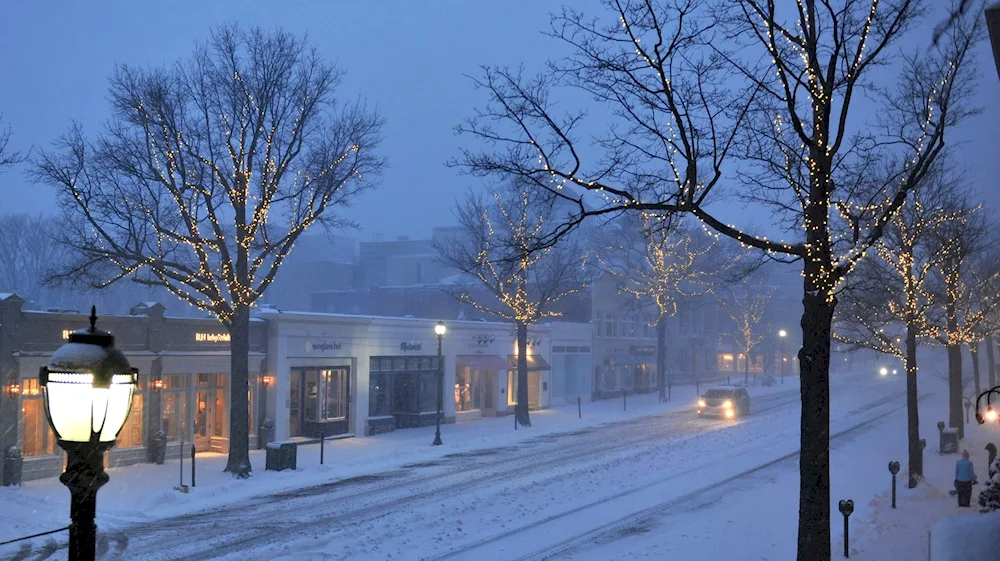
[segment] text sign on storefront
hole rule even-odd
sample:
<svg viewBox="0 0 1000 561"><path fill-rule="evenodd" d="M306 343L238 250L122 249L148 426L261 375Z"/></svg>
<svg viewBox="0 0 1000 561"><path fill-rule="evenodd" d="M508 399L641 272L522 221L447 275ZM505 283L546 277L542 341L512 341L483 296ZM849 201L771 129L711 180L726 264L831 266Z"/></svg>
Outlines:
<svg viewBox="0 0 1000 561"><path fill-rule="evenodd" d="M315 343L306 341L305 346L305 352L320 352L338 350L342 350L342 343L338 341L326 342L317 342Z"/></svg>
<svg viewBox="0 0 1000 561"><path fill-rule="evenodd" d="M422 343L420 342L409 341L409 342L404 341L400 343L399 348L400 352L405 352L420 351L422 348Z"/></svg>
<svg viewBox="0 0 1000 561"><path fill-rule="evenodd" d="M475 350L477 354L483 354L484 350L488 348L496 339L495 335L483 334L470 336L472 341L469 345L469 348Z"/></svg>
<svg viewBox="0 0 1000 561"><path fill-rule="evenodd" d="M656 354L656 346L633 346L629 346L630 354L636 356L650 356Z"/></svg>
<svg viewBox="0 0 1000 561"><path fill-rule="evenodd" d="M232 341L229 333L209 333L195 332L195 342L207 342L211 343L228 342Z"/></svg>

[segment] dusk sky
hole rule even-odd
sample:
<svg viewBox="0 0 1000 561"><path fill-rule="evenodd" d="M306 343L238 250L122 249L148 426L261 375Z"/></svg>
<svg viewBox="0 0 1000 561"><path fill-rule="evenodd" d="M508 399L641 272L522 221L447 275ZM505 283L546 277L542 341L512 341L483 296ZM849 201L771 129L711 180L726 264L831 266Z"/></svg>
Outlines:
<svg viewBox="0 0 1000 561"><path fill-rule="evenodd" d="M0 0L0 112L13 130L14 148L45 146L77 119L93 134L107 114L106 81L116 63L161 66L189 56L195 42L206 38L211 27L231 21L308 34L313 46L347 73L340 93L347 98L362 96L386 118L382 151L390 163L377 190L368 193L346 212L363 227L360 232L344 232L365 242L374 235L426 237L433 226L452 224L451 208L457 195L480 182L445 166L460 144L474 140L456 136L452 129L486 100L464 74L480 75L479 64L525 65L528 70L539 69L544 59L564 47L540 33L548 27L548 12L557 11L564 2L556 0L467 1L459 0L355 2L333 1L265 2L212 2L185 0L163 3L112 1L98 3ZM979 48L980 104L993 106L955 132L951 139L967 142L961 150L973 180L993 207L1000 201L995 178L1000 176L996 142L988 133L1000 120L1000 86L986 43ZM26 181L22 166L0 176L0 212L51 212L54 192ZM572 5L590 11L599 8L598 0L583 0ZM724 213L728 219L742 215L735 206Z"/></svg>

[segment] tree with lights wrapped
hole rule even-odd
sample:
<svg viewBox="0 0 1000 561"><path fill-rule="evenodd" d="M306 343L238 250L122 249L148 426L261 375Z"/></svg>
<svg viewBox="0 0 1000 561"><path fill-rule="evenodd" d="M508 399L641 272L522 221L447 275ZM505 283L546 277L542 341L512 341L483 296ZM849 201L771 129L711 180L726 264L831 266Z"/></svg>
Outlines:
<svg viewBox="0 0 1000 561"><path fill-rule="evenodd" d="M998 457L988 469L988 476L984 482L978 498L981 513L986 513L1000 510L1000 457Z"/></svg>
<svg viewBox="0 0 1000 561"><path fill-rule="evenodd" d="M57 281L76 282L99 288L124 280L166 288L186 303L214 314L231 335L231 380L228 472L241 477L250 476L248 421L249 328L252 308L267 290L298 239L308 228L350 225L333 213L372 185L368 180L384 165L376 153L382 120L359 102L342 103L334 96L342 75L303 40L285 32L230 26L216 28L207 42L197 46L190 60L165 68L118 67L110 80L111 117L97 138L88 138L76 124L54 144L53 150L40 152L32 172L36 180L56 187L63 214L59 239L78 259L52 277Z"/></svg>
<svg viewBox="0 0 1000 561"><path fill-rule="evenodd" d="M749 386L749 367L752 356L757 347L767 336L767 332L759 329L771 300L772 291L766 287L762 278L754 287L748 278L740 283L741 289L738 294L736 290L730 290L728 296L719 296L719 301L722 307L734 324L735 330L731 335L733 340L744 356L744 384Z"/></svg>
<svg viewBox="0 0 1000 561"><path fill-rule="evenodd" d="M553 199L533 192L516 183L502 185L490 199L473 190L458 205L455 212L461 234L438 241L435 245L441 262L471 277L487 289L488 298L474 298L466 289L456 293L459 300L479 310L514 324L516 332L517 379L515 417L520 426L530 426L528 384L528 327L543 319L562 315L553 307L561 300L580 291L586 285L585 270L578 245L568 238L557 247L538 248L538 240L547 235L547 218L556 212Z"/></svg>
<svg viewBox="0 0 1000 561"><path fill-rule="evenodd" d="M946 348L948 360L949 402L949 427L958 429L959 438L964 438L962 348L983 339L982 332L988 330L993 323L994 313L1000 305L1000 295L997 291L1000 274L991 262L989 272L979 255L987 250L992 242L982 207L963 202L963 219L950 222L936 233L942 264L937 272L934 293L939 306L934 325L934 341ZM973 382L978 396L979 380L974 378Z"/></svg>
<svg viewBox="0 0 1000 561"><path fill-rule="evenodd" d="M672 381L667 375L666 362L666 338L667 318L676 315L678 299L706 294L710 291L720 268L717 249L713 240L699 231L686 228L681 224L665 221L653 214L639 215L623 215L614 226L617 235L607 236L598 231L590 245L597 247L590 252L600 271L614 277L619 291L633 296L639 304L650 302L656 307L657 365L657 385L660 402L671 399Z"/></svg>
<svg viewBox="0 0 1000 561"><path fill-rule="evenodd" d="M627 211L693 215L717 235L727 236L778 259L803 262L803 314L802 318L800 460L798 560L818 561L830 558L829 366L832 319L838 286L881 237L886 225L944 148L946 130L972 111L962 106L973 92L967 62L984 26L976 17L961 17L932 49L909 49L893 87L887 86L883 61L924 13L918 0L874 0L843 2L837 7L814 0L799 1L797 9L778 12L774 0L739 0L731 2L605 0L615 21L592 18L570 8L554 16L551 35L567 44L573 53L533 78L506 68L487 68L477 84L489 97L489 103L459 129L492 144L482 149L465 149L455 163L470 173L520 179L579 206L542 244L551 244L589 217ZM796 240L785 242L744 230L719 218L711 204L734 194L746 202L768 205ZM568 111L556 99L561 91L582 90L611 111L614 121L594 143L600 155L582 144L586 110ZM854 101L863 97L874 100L877 120L866 124L852 117ZM567 184L588 190L605 201L595 206L563 188ZM724 171L737 179L732 189L721 187Z"/></svg>
<svg viewBox="0 0 1000 561"><path fill-rule="evenodd" d="M866 348L898 358L905 367L907 400L908 488L916 487L923 472L923 453L920 443L917 380L917 349L919 342L933 336L932 317L936 303L931 286L934 274L943 264L945 254L940 249L936 232L952 222L965 220L965 214L953 204L952 198L960 188L960 182L943 166L939 166L910 195L887 226L884 235L875 245L876 258L861 261L838 298L837 315L834 322L834 339L857 348Z"/></svg>

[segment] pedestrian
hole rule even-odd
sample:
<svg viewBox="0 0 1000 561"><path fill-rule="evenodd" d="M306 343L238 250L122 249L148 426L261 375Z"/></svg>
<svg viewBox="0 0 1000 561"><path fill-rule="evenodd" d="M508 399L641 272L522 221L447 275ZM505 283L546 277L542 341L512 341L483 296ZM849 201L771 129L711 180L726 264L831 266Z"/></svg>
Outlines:
<svg viewBox="0 0 1000 561"><path fill-rule="evenodd" d="M956 462L955 473L955 488L957 492L958 504L959 507L969 507L970 505L972 488L977 480L968 450L962 450L962 457Z"/></svg>

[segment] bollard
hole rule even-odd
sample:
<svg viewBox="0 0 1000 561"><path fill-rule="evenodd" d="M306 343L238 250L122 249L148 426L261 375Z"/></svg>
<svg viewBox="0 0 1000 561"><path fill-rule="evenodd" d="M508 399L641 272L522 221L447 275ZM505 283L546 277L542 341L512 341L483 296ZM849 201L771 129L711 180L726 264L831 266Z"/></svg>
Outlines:
<svg viewBox="0 0 1000 561"><path fill-rule="evenodd" d="M179 487L183 487L183 474L184 468L183 464L184 458L184 450L183 452L184 442L181 438L180 445L180 465L179 474L180 476Z"/></svg>
<svg viewBox="0 0 1000 561"><path fill-rule="evenodd" d="M844 557L849 559L849 524L848 519L854 509L854 505L853 500L839 500L839 511L844 515Z"/></svg>
<svg viewBox="0 0 1000 561"><path fill-rule="evenodd" d="M624 388L622 391L623 401L623 410L627 412L627 392Z"/></svg>
<svg viewBox="0 0 1000 561"><path fill-rule="evenodd" d="M581 397L578 396L578 418L582 420L582 402Z"/></svg>
<svg viewBox="0 0 1000 561"><path fill-rule="evenodd" d="M891 508L896 509L896 476L900 469L900 463L897 461L889 461L888 468L892 476L891 501Z"/></svg>
<svg viewBox="0 0 1000 561"><path fill-rule="evenodd" d="M324 465L325 438L325 429L321 430L320 443L320 465Z"/></svg>
<svg viewBox="0 0 1000 561"><path fill-rule="evenodd" d="M514 418L514 425L515 431L518 430L517 414L517 410L515 405L515 412L513 416Z"/></svg>
<svg viewBox="0 0 1000 561"><path fill-rule="evenodd" d="M937 423L937 427L939 431L939 455L944 455L942 448L940 444L943 439L943 432L945 428L945 424L942 420Z"/></svg>
<svg viewBox="0 0 1000 561"><path fill-rule="evenodd" d="M191 486L193 489L196 485L195 482L196 474L195 476L196 465L195 460L196 456L195 455L196 451L194 446L192 444L191 451Z"/></svg>

